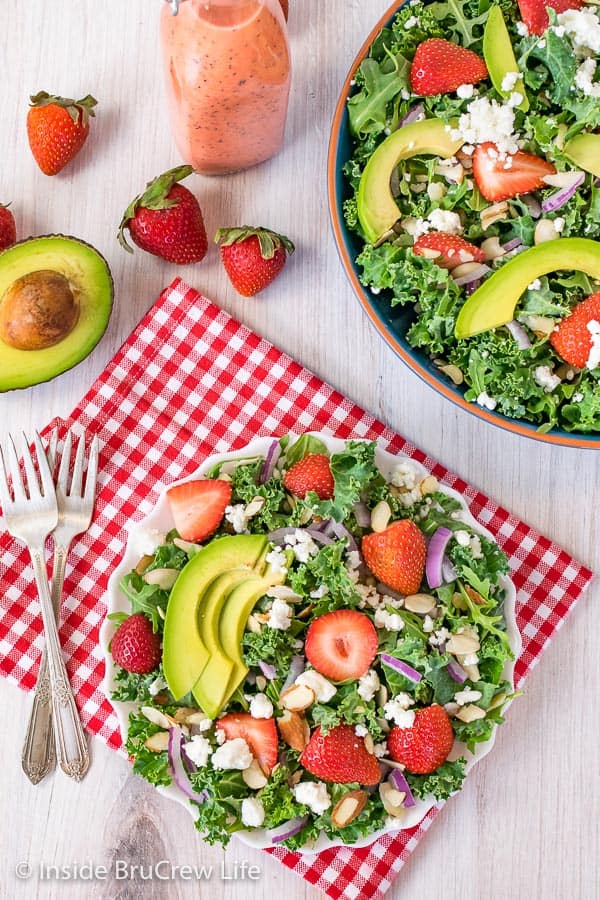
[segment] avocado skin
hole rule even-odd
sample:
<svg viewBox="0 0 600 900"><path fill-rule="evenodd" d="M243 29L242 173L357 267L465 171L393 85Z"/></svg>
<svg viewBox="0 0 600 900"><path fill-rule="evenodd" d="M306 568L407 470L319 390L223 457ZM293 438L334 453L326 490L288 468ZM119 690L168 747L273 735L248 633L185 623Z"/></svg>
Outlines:
<svg viewBox="0 0 600 900"><path fill-rule="evenodd" d="M500 95L506 99L514 92L522 93L523 99L517 108L525 112L529 109L529 103L526 93L522 75L518 79L513 89L508 91L502 89L502 82L506 73L520 72L514 53L504 17L501 8L493 5L489 12L484 31L483 48L483 54L493 86Z"/></svg>
<svg viewBox="0 0 600 900"><path fill-rule="evenodd" d="M42 350L17 350L0 341L0 392L26 388L33 385L49 381L72 368L88 356L96 346L106 331L112 310L114 297L114 284L108 263L95 247L76 237L58 233L27 238L12 245L0 253L0 303L5 292L18 277L41 268L51 268L65 274L65 266L52 265L50 253L62 250L64 256L75 258L75 250L85 251L84 261L97 269L97 275L103 282L99 288L94 288L94 299L102 302L86 305L83 297L79 321L69 336L55 346ZM31 250L30 265L24 267L19 261L24 249ZM95 311L98 315L92 318Z"/></svg>
<svg viewBox="0 0 600 900"><path fill-rule="evenodd" d="M600 281L600 242L582 238L562 238L546 242L525 251L512 259L495 272L467 299L457 318L455 333L456 339L464 339L506 324L514 318L515 309L520 298L530 283L541 276L557 270L575 270L584 272L593 279Z"/></svg>

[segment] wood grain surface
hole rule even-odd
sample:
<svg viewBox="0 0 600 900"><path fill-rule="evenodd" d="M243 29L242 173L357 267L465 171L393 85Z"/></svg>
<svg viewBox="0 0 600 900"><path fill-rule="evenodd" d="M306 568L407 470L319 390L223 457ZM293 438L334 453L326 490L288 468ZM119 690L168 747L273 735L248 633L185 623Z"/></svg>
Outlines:
<svg viewBox="0 0 600 900"><path fill-rule="evenodd" d="M189 182L202 203L210 235L219 225L262 223L293 237L298 251L278 283L256 300L241 300L228 285L214 248L200 266L177 269L138 251L132 257L120 250L115 237L122 210L149 178L180 162L166 123L158 44L159 0L19 0L2 0L0 30L2 77L0 141L0 203L12 200L20 236L63 231L92 242L108 257L115 278L116 305L107 334L89 359L54 382L0 397L0 439L11 429L41 427L53 416L67 414L172 277L177 274L422 447L553 538L593 568L600 569L600 452L551 447L505 433L448 404L402 365L369 324L344 277L329 228L326 191L326 155L333 110L345 73L368 31L386 9L386 0L292 0L290 16L294 76L285 148L278 158L254 170L222 179L195 178ZM513 705L493 751L469 778L461 795L450 802L388 894L430 900L525 900L599 898L598 694L600 690L597 616L600 588L596 583L587 594L528 681L525 695ZM185 811L163 799L130 772L127 762L94 740L91 771L79 786L58 773L33 788L20 770L20 750L31 698L2 682L3 725L0 729L1 846L0 895L11 900L73 897L94 900L177 900L183 898L258 900L284 895L291 900L313 900L321 893L264 855L233 841L227 853L201 844ZM42 89L76 98L91 92L100 100L90 139L81 155L64 173L49 179L40 173L28 152L25 121L29 94ZM147 866L164 859L174 866L213 866L211 878L203 881L114 878L117 860ZM48 878L40 866L85 864L105 865L114 875L107 880L69 882ZM231 877L245 862L260 867L257 880ZM14 869L20 861L32 865L31 878L18 880Z"/></svg>

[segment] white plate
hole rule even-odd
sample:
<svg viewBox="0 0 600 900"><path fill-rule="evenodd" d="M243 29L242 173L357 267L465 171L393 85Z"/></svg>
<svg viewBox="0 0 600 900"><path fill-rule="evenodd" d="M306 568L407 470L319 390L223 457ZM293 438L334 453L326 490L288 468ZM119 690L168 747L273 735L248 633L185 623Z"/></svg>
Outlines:
<svg viewBox="0 0 600 900"><path fill-rule="evenodd" d="M145 552L151 552L165 533L174 527L164 489L151 515L129 526L125 552L121 563L111 576L108 587L108 612L130 612L130 605L118 587L120 578L131 571ZM201 476L217 463L226 460L265 455L274 438L266 437L257 439L241 450L209 457L194 473L182 481L189 481ZM521 638L516 625L515 616L516 591L513 582L503 575L500 580L505 592L504 612L509 640L516 661L521 651ZM109 700L114 686L115 667L107 647L115 630L115 625L106 618L100 630L100 644L105 656L106 668L103 689ZM456 742L449 759L465 756L467 772L493 748L496 732L495 728L490 740L477 745L473 754L464 745ZM399 461L405 459L425 475L430 474L423 466L403 454L395 455L376 447L376 462L385 477L389 477ZM435 804L435 800L427 801L417 799L416 806L405 811L405 815L398 822L398 828L407 829L416 826ZM440 486L442 491L460 501L463 508L462 518L475 532L491 540L495 540L490 532L480 525L470 513L462 496L446 486ZM239 831L235 834L243 842L256 848L273 847L269 831L264 830ZM139 708L135 703L110 700L117 715L123 740L127 738L129 713ZM176 785L157 788L161 794L184 805L194 817L196 811ZM303 848L302 852L312 854L342 844L321 835L314 845ZM345 448L345 441L318 434L332 454ZM389 830L381 829L359 840L353 846L360 847L368 845ZM505 663L502 678L513 684L514 660Z"/></svg>

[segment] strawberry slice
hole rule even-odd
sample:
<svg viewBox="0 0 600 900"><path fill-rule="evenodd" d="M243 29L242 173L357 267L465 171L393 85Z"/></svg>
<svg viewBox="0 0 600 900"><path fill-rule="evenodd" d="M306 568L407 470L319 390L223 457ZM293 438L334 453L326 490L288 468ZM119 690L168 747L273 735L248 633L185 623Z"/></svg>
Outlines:
<svg viewBox="0 0 600 900"><path fill-rule="evenodd" d="M341 609L320 616L311 623L308 629L305 642L305 651L307 659L318 672L335 681L343 681L347 679L356 679L366 674L377 652L378 646L378 636L371 619L363 613L348 609Z"/></svg>
<svg viewBox="0 0 600 900"><path fill-rule="evenodd" d="M418 592L425 571L426 545L423 533L410 519L395 521L383 531L366 535L362 538L362 551L366 565L377 579L396 591L405 595Z"/></svg>
<svg viewBox="0 0 600 900"><path fill-rule="evenodd" d="M432 38L423 42L417 47L411 67L410 76L411 87L414 93L423 96L429 96L448 93L454 91L462 84L475 84L488 77L487 67L483 59L476 53L442 38Z"/></svg>
<svg viewBox="0 0 600 900"><path fill-rule="evenodd" d="M429 774L439 768L446 760L452 748L454 740L453 729L446 711L437 704L416 711L413 725L405 728L395 727L390 731L387 740L388 751L392 759L406 766L409 771L416 774Z"/></svg>
<svg viewBox="0 0 600 900"><path fill-rule="evenodd" d="M309 491L314 491L321 500L333 499L335 485L330 466L329 457L325 454L309 454L292 466L286 473L284 479L285 488L291 493L303 499Z"/></svg>
<svg viewBox="0 0 600 900"><path fill-rule="evenodd" d="M549 19L546 7L550 7L558 13L564 12L569 9L580 9L583 5L583 0L518 0L518 4L522 19L527 27L530 34L542 35L549 25Z"/></svg>
<svg viewBox="0 0 600 900"><path fill-rule="evenodd" d="M600 292L597 292L575 306L569 315L559 323L557 327L550 335L550 342L561 358L571 365L581 369L586 368L590 359L592 348L596 346L591 333L600 331Z"/></svg>
<svg viewBox="0 0 600 900"><path fill-rule="evenodd" d="M270 775L277 762L278 754L278 733L274 718L262 719L254 718L248 713L231 713L217 720L216 728L224 731L228 741L237 738L243 738L247 743L253 755L257 760L266 776Z"/></svg>
<svg viewBox="0 0 600 900"><path fill-rule="evenodd" d="M544 186L543 176L556 173L554 166L544 159L520 150L514 154L501 155L494 144L488 142L477 146L473 155L473 171L476 183L482 195L489 201L498 201L513 198L518 195L530 193Z"/></svg>
<svg viewBox="0 0 600 900"><path fill-rule="evenodd" d="M230 483L214 478L187 482L173 487L167 491L167 498L177 531L184 540L201 542L213 533L221 523L226 507L230 504L232 491Z"/></svg>
<svg viewBox="0 0 600 900"><path fill-rule="evenodd" d="M320 726L315 729L300 759L301 765L310 773L323 780L340 784L355 782L364 785L376 785L382 777L377 757L367 750L364 738L356 735L354 726L343 724L330 729L326 735L322 733Z"/></svg>
<svg viewBox="0 0 600 900"><path fill-rule="evenodd" d="M461 264L474 261L483 263L485 256L483 251L471 243L458 236L441 232L428 232L418 238L414 245L413 250L416 255L431 256L438 266L448 269L452 269ZM438 255L434 257L427 251L437 251Z"/></svg>

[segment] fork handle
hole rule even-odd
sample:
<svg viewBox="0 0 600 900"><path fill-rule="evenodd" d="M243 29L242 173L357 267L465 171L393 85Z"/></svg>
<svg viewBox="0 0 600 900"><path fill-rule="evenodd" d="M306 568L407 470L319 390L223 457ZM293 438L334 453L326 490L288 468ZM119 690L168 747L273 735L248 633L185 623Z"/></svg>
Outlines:
<svg viewBox="0 0 600 900"><path fill-rule="evenodd" d="M61 650L48 582L44 559L43 547L30 548L31 557L41 606L46 642L46 651L51 692L52 712L57 762L66 774L78 781L85 775L89 765L89 753L85 736L68 678Z"/></svg>
<svg viewBox="0 0 600 900"><path fill-rule="evenodd" d="M29 720L22 753L22 769L33 784L39 783L55 766L54 735L52 716L51 687L47 661L46 647L44 646ZM55 618L58 623L60 604L68 551L66 546L55 544L51 590L52 604Z"/></svg>

